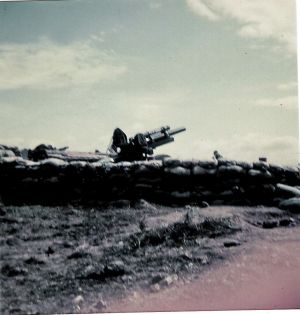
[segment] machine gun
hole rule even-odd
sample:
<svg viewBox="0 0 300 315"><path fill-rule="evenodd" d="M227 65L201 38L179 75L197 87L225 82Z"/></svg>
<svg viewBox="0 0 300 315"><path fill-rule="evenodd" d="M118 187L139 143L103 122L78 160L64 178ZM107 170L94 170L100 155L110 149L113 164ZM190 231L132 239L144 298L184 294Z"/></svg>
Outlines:
<svg viewBox="0 0 300 315"><path fill-rule="evenodd" d="M127 136L121 129L117 128L114 131L111 143L107 151L108 155L114 158L115 162L123 161L146 160L153 155L153 149L166 144L175 141L173 135L182 132L186 130L184 127L172 129L168 126L165 126L158 129L143 133L139 133L132 137L127 140Z"/></svg>

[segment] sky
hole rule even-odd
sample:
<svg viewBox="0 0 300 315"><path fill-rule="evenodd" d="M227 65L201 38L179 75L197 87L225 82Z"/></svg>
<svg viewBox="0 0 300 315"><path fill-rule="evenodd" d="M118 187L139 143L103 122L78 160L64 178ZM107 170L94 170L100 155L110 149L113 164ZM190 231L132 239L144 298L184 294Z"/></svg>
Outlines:
<svg viewBox="0 0 300 315"><path fill-rule="evenodd" d="M115 128L119 127L129 136L167 125L173 128L183 126L187 128L186 132L177 135L174 143L158 148L156 154L168 154L175 158L192 159L211 159L214 150L218 150L225 158L256 162L260 156L267 157L269 162L292 165L296 165L299 160L299 143L297 81L296 8L294 0L72 0L53 1L0 2L0 143L25 148L33 148L42 142L58 147L69 146L70 150L93 151L97 149L105 152Z"/></svg>

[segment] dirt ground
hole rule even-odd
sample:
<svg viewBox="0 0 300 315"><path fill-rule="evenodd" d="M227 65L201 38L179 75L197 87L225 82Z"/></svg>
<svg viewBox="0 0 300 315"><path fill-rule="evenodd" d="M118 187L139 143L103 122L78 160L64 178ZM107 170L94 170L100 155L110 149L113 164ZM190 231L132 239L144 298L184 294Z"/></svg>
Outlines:
<svg viewBox="0 0 300 315"><path fill-rule="evenodd" d="M138 292L110 306L108 312L133 312L182 311L209 311L232 310L262 310L285 309L300 309L300 229L292 229L279 238L275 237L259 241L246 248L237 255L201 273L193 280L188 283L179 283L161 292L146 294Z"/></svg>
<svg viewBox="0 0 300 315"><path fill-rule="evenodd" d="M275 208L255 207L217 207L199 208L190 206L182 208L161 207L143 202L139 202L130 207L125 203L117 204L109 208L89 208L22 206L18 207L2 206L0 210L1 229L0 234L1 258L1 314L92 313L97 312L153 310L196 310L202 305L193 303L193 298L207 300L206 292L210 292L208 288L215 289L213 306L222 305L222 294L230 280L224 280L223 274L228 274L242 284L244 293L253 279L261 279L264 274L267 278L265 282L272 284L271 279L287 283L286 288L290 288L288 279L294 279L293 274L283 275L283 279L274 277L275 270L267 267L268 258L278 261L277 268L281 263L281 258L286 270L293 271L295 266L289 257L299 249L299 216ZM170 294L179 299L191 297L189 304L180 303L181 309ZM231 297L239 291L233 280ZM253 270L250 281L246 281L248 269ZM206 291L195 290L200 286L207 287ZM156 303L160 309L148 308ZM154 298L161 295L160 303ZM263 291L267 292L270 288L266 286ZM198 297L194 292L202 292ZM289 307L288 301L284 306Z"/></svg>

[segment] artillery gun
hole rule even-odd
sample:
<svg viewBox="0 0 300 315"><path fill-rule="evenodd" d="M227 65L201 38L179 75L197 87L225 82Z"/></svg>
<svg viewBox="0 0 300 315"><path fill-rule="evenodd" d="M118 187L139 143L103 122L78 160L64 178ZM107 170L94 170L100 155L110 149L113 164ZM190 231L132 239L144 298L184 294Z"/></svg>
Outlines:
<svg viewBox="0 0 300 315"><path fill-rule="evenodd" d="M186 128L178 128L172 129L168 126L166 126L144 133L139 133L132 137L128 141L126 134L121 129L117 128L114 131L112 139L106 153L102 153L97 150L93 153L89 152L82 152L68 151L68 147L58 149L50 145L41 144L33 150L29 150L28 154L28 158L32 160L37 161L49 158L55 158L70 162L73 161L82 161L93 162L109 158L115 162L126 161L144 160L151 159L154 152L153 150L158 147L174 141L174 135L186 130Z"/></svg>
<svg viewBox="0 0 300 315"><path fill-rule="evenodd" d="M147 132L143 133L139 133L132 137L127 140L127 136L121 129L117 128L114 131L111 143L107 151L108 155L114 158L115 162L123 161L146 160L151 158L154 152L153 150L158 147L174 141L174 135L182 132L187 129L183 127L172 129L168 126L163 126L163 127Z"/></svg>

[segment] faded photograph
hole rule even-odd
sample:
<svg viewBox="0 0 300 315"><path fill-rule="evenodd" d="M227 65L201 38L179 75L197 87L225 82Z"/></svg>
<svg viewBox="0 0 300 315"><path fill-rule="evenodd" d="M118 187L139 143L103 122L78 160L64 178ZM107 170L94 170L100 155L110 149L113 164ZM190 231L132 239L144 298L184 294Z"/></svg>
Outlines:
<svg viewBox="0 0 300 315"><path fill-rule="evenodd" d="M125 312L300 309L300 273L300 191L296 0L61 0L57 1L0 1L0 314L76 314Z"/></svg>

